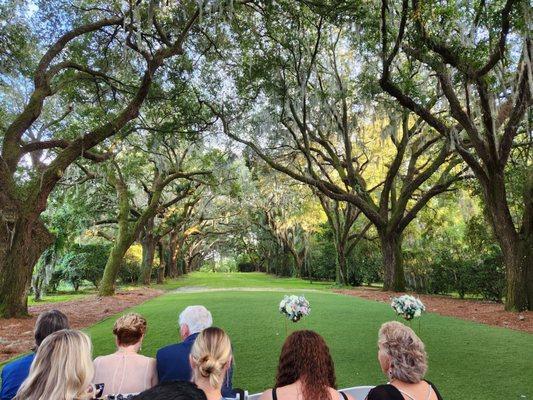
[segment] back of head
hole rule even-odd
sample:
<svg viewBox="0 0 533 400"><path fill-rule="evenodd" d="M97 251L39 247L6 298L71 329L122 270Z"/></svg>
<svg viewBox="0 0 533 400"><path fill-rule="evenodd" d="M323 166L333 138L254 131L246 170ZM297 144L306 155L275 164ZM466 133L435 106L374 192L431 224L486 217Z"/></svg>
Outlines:
<svg viewBox="0 0 533 400"><path fill-rule="evenodd" d="M179 317L179 325L181 326L186 324L189 329L189 333L192 334L200 332L205 329L211 326L213 322L211 313L203 306L199 305L196 305L187 307L183 310Z"/></svg>
<svg viewBox="0 0 533 400"><path fill-rule="evenodd" d="M230 338L222 329L215 327L204 329L197 337L191 351L191 357L194 363L193 373L193 377L195 381L200 377L209 378L210 385L214 388L221 388L223 381L223 375L225 368L230 366L232 353Z"/></svg>
<svg viewBox="0 0 533 400"><path fill-rule="evenodd" d="M276 387L286 386L300 380L303 387L303 396L304 400L331 400L328 388L336 388L336 381L333 361L330 354L329 349L323 338L318 334L312 331L306 330L301 330L293 333L287 338L283 346L279 360L276 382Z"/></svg>
<svg viewBox="0 0 533 400"><path fill-rule="evenodd" d="M421 381L427 370L427 358L424 344L412 329L396 321L392 321L383 324L380 329L378 343L380 350L384 352L390 359L390 363L389 378L394 378L404 382L417 383Z"/></svg>
<svg viewBox="0 0 533 400"><path fill-rule="evenodd" d="M168 382L162 383L150 389L149 389L134 397L133 400L207 400L205 393L201 390L197 388L194 383L181 381L179 382Z"/></svg>
<svg viewBox="0 0 533 400"><path fill-rule="evenodd" d="M129 313L117 319L114 325L113 332L117 339L119 346L127 346L135 344L139 342L146 331L147 327L146 319L139 314L135 313Z"/></svg>
<svg viewBox="0 0 533 400"><path fill-rule="evenodd" d="M35 325L35 329L34 334L37 347L41 344L44 339L51 334L57 331L69 328L68 318L63 313L58 310L52 310L41 313L38 317Z"/></svg>
<svg viewBox="0 0 533 400"><path fill-rule="evenodd" d="M92 379L94 372L91 355L92 349L91 342L88 336L80 331L66 329L55 332L44 339L37 351L28 376L17 393L15 400L37 400L46 399L63 400L82 399Z"/></svg>

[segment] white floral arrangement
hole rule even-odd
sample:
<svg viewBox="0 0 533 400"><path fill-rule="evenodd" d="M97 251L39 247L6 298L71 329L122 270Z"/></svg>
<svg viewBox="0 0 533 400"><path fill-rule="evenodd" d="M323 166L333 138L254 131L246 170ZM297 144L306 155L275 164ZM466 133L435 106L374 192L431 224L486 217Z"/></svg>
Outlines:
<svg viewBox="0 0 533 400"><path fill-rule="evenodd" d="M287 318L293 322L297 322L304 316L309 315L311 311L310 304L307 299L303 296L290 295L286 295L280 303L279 308L280 313L284 314Z"/></svg>
<svg viewBox="0 0 533 400"><path fill-rule="evenodd" d="M408 295L401 295L403 296L393 298L391 303L391 307L396 311L397 315L401 315L404 319L409 320L420 317L426 309L424 305L421 300L412 296Z"/></svg>

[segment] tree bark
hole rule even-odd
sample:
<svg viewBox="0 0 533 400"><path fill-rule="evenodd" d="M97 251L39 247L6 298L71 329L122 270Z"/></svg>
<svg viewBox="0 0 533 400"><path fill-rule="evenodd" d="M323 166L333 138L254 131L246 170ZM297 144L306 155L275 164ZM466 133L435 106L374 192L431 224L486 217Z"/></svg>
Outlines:
<svg viewBox="0 0 533 400"><path fill-rule="evenodd" d="M402 235L395 232L378 232L380 237L382 254L383 256L384 286L384 290L399 291L405 291L405 281L403 265L403 257L401 248L402 242Z"/></svg>
<svg viewBox="0 0 533 400"><path fill-rule="evenodd" d="M168 273L169 277L174 279L179 276L179 271L177 263L178 255L180 251L179 244L179 234L174 232L170 235L169 244L169 258Z"/></svg>
<svg viewBox="0 0 533 400"><path fill-rule="evenodd" d="M100 296L111 296L115 293L116 285L116 280L124 257L127 251L133 242L133 238L130 239L128 235L121 235L120 232L107 260L104 272L99 291Z"/></svg>
<svg viewBox="0 0 533 400"><path fill-rule="evenodd" d="M299 251L292 247L289 247L289 252L292 257L294 261L294 265L296 270L296 276L297 278L301 278L304 261L305 253L305 249L299 252Z"/></svg>
<svg viewBox="0 0 533 400"><path fill-rule="evenodd" d="M527 277L527 287L528 309L533 311L533 166L528 173L523 197L524 201L524 209L522 225L520 234L522 239L522 248L525 254L525 261L527 269L526 273Z"/></svg>
<svg viewBox="0 0 533 400"><path fill-rule="evenodd" d="M147 222L143 230L140 241L142 248L142 257L141 272L139 278L139 283L145 285L150 285L151 281L151 275L153 267L153 264L157 242L157 238L155 236L153 232L154 226L154 219L152 216Z"/></svg>
<svg viewBox="0 0 533 400"><path fill-rule="evenodd" d="M531 309L533 305L528 301L528 287L529 271L532 267L528 263L531 258L531 228L527 226L528 198L524 195L525 206L523 226L521 232L517 232L508 205L505 184L505 179L503 173L491 171L490 178L486 183L482 184L485 201L488 211L489 219L503 254L506 276L505 309L509 311L519 311Z"/></svg>
<svg viewBox="0 0 533 400"><path fill-rule="evenodd" d="M145 285L151 285L151 276L155 254L156 240L152 234L148 234L141 239L142 251L142 256L141 273L139 279L139 283Z"/></svg>
<svg viewBox="0 0 533 400"><path fill-rule="evenodd" d="M27 297L31 282L33 268L43 251L53 243L53 237L39 218L37 214L26 215L22 213L12 219L9 215L2 213L0 229L0 291L2 295L0 299L0 318L10 318L28 314L27 305Z"/></svg>
<svg viewBox="0 0 533 400"><path fill-rule="evenodd" d="M524 211L521 231L517 232L508 205L503 173L493 173L488 183L483 186L483 192L489 215L490 222L503 254L506 273L506 284L505 309L509 311L520 311L533 309L533 286L532 282L533 270L532 262L533 258L533 218L531 214L533 210L531 195L533 195L533 178L529 177L524 192Z"/></svg>
<svg viewBox="0 0 533 400"><path fill-rule="evenodd" d="M158 249L159 258L160 262L159 267L157 273L157 283L160 284L164 283L165 274L166 270L166 256L163 244L160 240L157 245Z"/></svg>
<svg viewBox="0 0 533 400"><path fill-rule="evenodd" d="M338 284L348 285L347 266L347 259L345 250L343 245L337 245L337 278L336 280Z"/></svg>

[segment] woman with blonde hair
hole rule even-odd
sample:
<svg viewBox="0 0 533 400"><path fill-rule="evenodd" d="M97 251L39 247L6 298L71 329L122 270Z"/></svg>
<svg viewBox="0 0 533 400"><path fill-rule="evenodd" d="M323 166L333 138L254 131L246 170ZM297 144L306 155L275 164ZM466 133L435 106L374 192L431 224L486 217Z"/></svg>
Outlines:
<svg viewBox="0 0 533 400"><path fill-rule="evenodd" d="M92 398L90 384L94 373L91 357L92 348L90 339L86 334L80 331L66 329L57 331L46 337L39 347L31 366L29 376L23 383L13 400L75 400Z"/></svg>
<svg viewBox="0 0 533 400"><path fill-rule="evenodd" d="M192 370L193 382L206 393L207 400L219 400L224 399L221 392L221 388L225 377L232 363L232 349L230 340L227 334L222 329L215 327L211 327L203 330L197 337L190 352L190 362Z"/></svg>
<svg viewBox="0 0 533 400"><path fill-rule="evenodd" d="M110 355L98 357L94 360L95 374L93 382L97 384L104 383L103 395L138 393L146 390L158 384L156 364L155 359L138 354L141 348L142 344L147 328L147 323L145 318L138 314L134 313L130 313L118 318L114 325L113 332L116 339L117 351Z"/></svg>
<svg viewBox="0 0 533 400"><path fill-rule="evenodd" d="M443 400L438 391L432 383L423 379L427 369L427 357L424 344L412 329L396 321L383 323L379 331L378 344L378 358L382 371L387 375L389 380L388 384L378 386L372 389L367 396L367 400Z"/></svg>

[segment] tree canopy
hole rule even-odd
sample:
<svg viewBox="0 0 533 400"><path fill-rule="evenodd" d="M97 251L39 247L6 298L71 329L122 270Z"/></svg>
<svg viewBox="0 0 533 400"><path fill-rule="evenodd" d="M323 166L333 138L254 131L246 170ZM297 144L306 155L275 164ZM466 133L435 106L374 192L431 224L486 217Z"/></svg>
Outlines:
<svg viewBox="0 0 533 400"><path fill-rule="evenodd" d="M26 314L29 290L39 294L56 278L76 285L91 281L103 295L113 294L119 280L135 280L144 285L228 260L237 268L318 279L333 279L342 285L381 282L386 290L413 289L440 292L480 293L504 301L508 310L533 308L533 171L531 10L526 0L501 0L473 2L301 0L99 1L9 1L0 3L0 317ZM477 284L462 288L460 275ZM139 246L141 257L134 261L134 246Z"/></svg>

